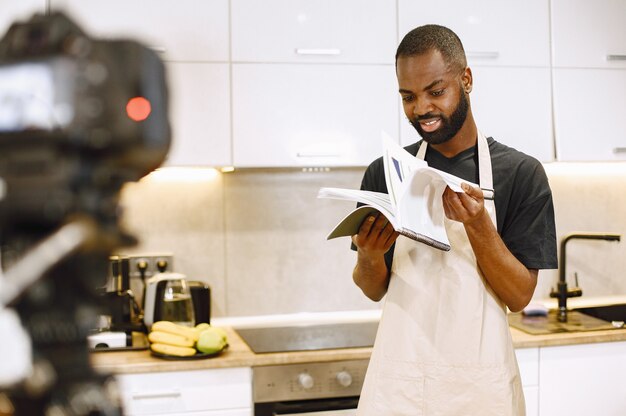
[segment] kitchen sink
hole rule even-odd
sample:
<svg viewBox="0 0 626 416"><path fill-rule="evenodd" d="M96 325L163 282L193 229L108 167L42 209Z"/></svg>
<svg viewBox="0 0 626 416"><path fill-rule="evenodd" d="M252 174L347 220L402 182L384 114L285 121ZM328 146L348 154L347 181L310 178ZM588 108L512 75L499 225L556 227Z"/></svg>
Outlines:
<svg viewBox="0 0 626 416"><path fill-rule="evenodd" d="M626 303L622 304L617 304L593 307L578 308L574 309L574 310L584 314L590 316L606 321L611 322L626 322Z"/></svg>
<svg viewBox="0 0 626 416"><path fill-rule="evenodd" d="M585 312L592 309L601 310L609 308L606 306L595 308L583 308L575 310L569 310L567 315L568 319L566 323L558 321L558 310L550 310L547 316L526 316L521 313L511 313L508 317L510 326L533 335L580 332L615 329L620 325L614 325L611 320L602 319L600 316L592 316L591 313L597 313L597 311ZM626 309L622 309L623 313Z"/></svg>

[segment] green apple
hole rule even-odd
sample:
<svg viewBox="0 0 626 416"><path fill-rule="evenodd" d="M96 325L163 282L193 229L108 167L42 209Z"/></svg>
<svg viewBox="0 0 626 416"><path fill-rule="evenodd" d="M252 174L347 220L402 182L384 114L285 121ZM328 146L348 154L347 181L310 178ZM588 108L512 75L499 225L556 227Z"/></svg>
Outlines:
<svg viewBox="0 0 626 416"><path fill-rule="evenodd" d="M223 333L223 330L218 330L213 327L204 330L200 333L199 338L196 344L197 350L203 353L215 353L220 351L224 348L226 344L226 340Z"/></svg>

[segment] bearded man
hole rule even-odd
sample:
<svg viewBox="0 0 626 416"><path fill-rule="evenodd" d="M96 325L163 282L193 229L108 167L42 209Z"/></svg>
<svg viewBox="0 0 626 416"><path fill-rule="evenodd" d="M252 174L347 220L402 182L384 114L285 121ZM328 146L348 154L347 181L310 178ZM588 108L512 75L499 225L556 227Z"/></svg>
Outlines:
<svg viewBox="0 0 626 416"><path fill-rule="evenodd" d="M410 31L400 43L396 55L396 74L405 114L422 139L405 149L433 167L478 184L481 188L463 184L463 192L455 193L448 187L442 196L445 215L445 225L452 249L445 252L399 235L382 215L368 217L352 240L358 256L352 277L367 297L375 301L385 298L381 320L357 412L359 416L441 415L520 416L525 414L524 397L506 315L508 309L519 312L529 303L537 282L538 269L557 268L555 227L552 194L542 165L533 158L483 135L474 122L470 101L473 79L461 41L453 31L439 25L425 25ZM382 157L367 167L360 189L387 193ZM494 190L494 200L486 199L480 188Z"/></svg>

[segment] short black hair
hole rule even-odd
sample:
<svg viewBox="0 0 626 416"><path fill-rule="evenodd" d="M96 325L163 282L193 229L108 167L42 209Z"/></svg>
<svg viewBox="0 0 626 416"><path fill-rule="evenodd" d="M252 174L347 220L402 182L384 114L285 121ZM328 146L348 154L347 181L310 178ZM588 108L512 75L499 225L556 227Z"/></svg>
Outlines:
<svg viewBox="0 0 626 416"><path fill-rule="evenodd" d="M395 59L397 63L398 58L402 56L411 56L420 55L433 50L439 51L447 64L456 67L460 70L464 69L467 65L466 55L460 38L450 29L443 26L432 24L417 27L406 34L398 46Z"/></svg>

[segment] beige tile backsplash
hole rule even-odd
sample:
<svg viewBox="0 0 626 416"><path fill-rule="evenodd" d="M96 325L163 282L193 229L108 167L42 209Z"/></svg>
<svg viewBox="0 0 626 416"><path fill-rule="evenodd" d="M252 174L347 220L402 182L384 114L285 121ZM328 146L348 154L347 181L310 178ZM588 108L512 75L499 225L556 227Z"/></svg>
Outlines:
<svg viewBox="0 0 626 416"><path fill-rule="evenodd" d="M379 308L380 304L369 301L352 282L351 273L355 258L347 238L325 241L325 235L354 205L349 202L316 199L317 190L323 186L357 188L364 170L356 168L317 172L305 172L298 170L242 170L224 174L211 172L181 179L172 178L166 170L124 187L121 199L125 227L139 237L140 245L123 251L130 253L173 252L176 271L186 274L190 279L206 281L211 287L213 300L212 316L242 316L289 313L337 311ZM571 231L608 231L626 234L626 164L546 164L555 200L558 238ZM575 241L568 243L567 279L573 284L576 271L585 297L626 293L626 242ZM541 272L535 298L545 298L556 281L558 272L554 270Z"/></svg>

